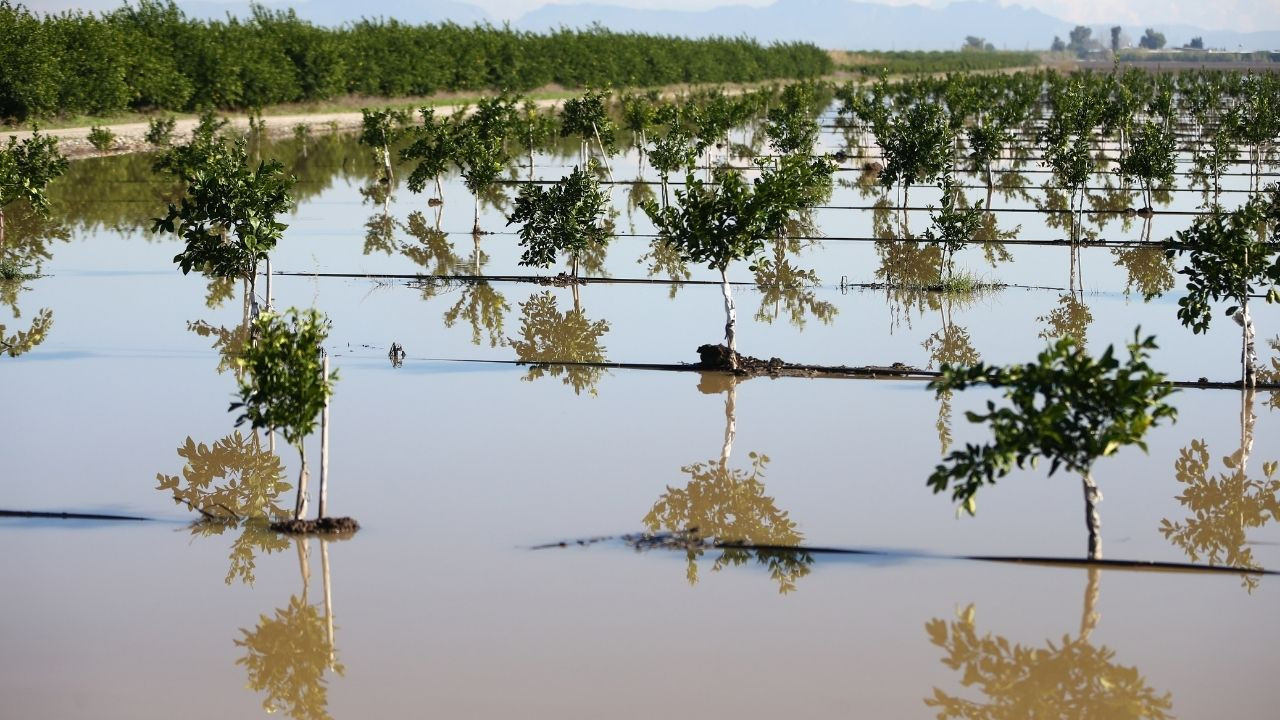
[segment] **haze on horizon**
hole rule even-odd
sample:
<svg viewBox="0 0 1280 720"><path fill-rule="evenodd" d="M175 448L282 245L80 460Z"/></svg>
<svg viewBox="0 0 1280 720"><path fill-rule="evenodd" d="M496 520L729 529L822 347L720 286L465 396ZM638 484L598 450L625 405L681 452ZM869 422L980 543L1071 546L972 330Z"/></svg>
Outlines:
<svg viewBox="0 0 1280 720"><path fill-rule="evenodd" d="M1211 3L1199 0L1026 0L996 0L1003 6L1015 5L1035 9L1069 22L1093 26L1112 25L1176 24L1197 26L1206 30L1230 30L1240 32L1280 30L1280 3L1273 0L1217 0ZM527 13L546 5L592 4L658 10L702 10L726 6L766 6L782 0L458 0L481 9L497 22L516 20ZM72 9L100 11L117 8L124 0L30 0L22 3L34 11L55 12ZM920 5L937 8L958 0L852 0L850 1L891 5ZM302 7L308 0L264 0L262 4ZM207 0L229 8L247 7L249 0Z"/></svg>

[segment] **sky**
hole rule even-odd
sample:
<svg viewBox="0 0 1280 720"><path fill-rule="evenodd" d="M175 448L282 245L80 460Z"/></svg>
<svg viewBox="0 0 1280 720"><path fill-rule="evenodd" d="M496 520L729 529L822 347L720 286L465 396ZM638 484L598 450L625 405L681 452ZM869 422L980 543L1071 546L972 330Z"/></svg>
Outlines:
<svg viewBox="0 0 1280 720"><path fill-rule="evenodd" d="M1150 23L1195 25L1205 29L1228 29L1240 31L1280 30L1280 0L999 0L1002 5L1016 4L1037 9L1070 22L1089 25L1121 24L1139 26ZM585 0L593 3L635 7L696 10L727 5L747 5L758 6L771 4L774 0ZM512 20L542 5L549 4L550 0L459 0L482 8L497 21ZM27 0L23 3L32 9L42 11L75 8L96 10L116 8L123 0ZM859 0L893 5L914 4L941 6L952 0ZM248 0L227 0L227 5L247 5ZM575 0L555 0L568 5ZM267 4L273 4L278 0L267 0Z"/></svg>
<svg viewBox="0 0 1280 720"><path fill-rule="evenodd" d="M1002 5L1016 4L1037 9L1053 16L1073 22L1092 25L1111 24L1140 25L1145 23L1190 24L1209 29L1231 29L1241 31L1280 29L1280 3L1276 0L1016 0L1001 0ZM768 5L774 0L589 0L596 3L637 7L677 9L703 9L725 5ZM513 19L541 5L548 4L548 0L463 0L483 8L496 19ZM934 6L946 5L950 0L860 0L894 5L915 4Z"/></svg>

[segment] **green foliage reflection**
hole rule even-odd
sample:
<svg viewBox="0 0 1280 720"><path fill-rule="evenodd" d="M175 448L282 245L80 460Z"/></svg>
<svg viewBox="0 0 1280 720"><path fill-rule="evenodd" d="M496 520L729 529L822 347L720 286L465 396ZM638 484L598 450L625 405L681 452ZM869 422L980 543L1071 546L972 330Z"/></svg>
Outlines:
<svg viewBox="0 0 1280 720"><path fill-rule="evenodd" d="M712 566L712 571L717 572L726 567L744 565L752 560L768 569L783 595L795 590L797 581L809 573L813 558L808 552L785 549L803 544L803 536L787 512L778 508L773 498L765 494L764 471L770 459L766 455L749 452L750 469L732 468L729 463L736 430L736 381L729 377L726 398L726 427L724 444L720 458L684 466L680 471L690 477L683 489L669 486L642 521L650 533L669 532L684 540L676 545L685 550L687 559L686 577L692 586L698 579L698 561L713 542L717 544L719 553ZM704 376L700 390L721 391L716 382L720 377Z"/></svg>
<svg viewBox="0 0 1280 720"><path fill-rule="evenodd" d="M1149 686L1137 668L1118 664L1112 649L1094 644L1090 638L1099 618L1096 608L1100 571L1091 568L1080 632L1074 637L1064 634L1058 642L1047 640L1044 647L1023 646L991 633L979 635L974 605L958 612L955 620L933 619L924 626L931 643L944 651L943 665L962 674L961 685L981 692L982 700L973 700L950 694L937 687L924 701L940 720L1023 720L1029 718L1091 718L1164 720L1172 717L1172 699L1169 693L1159 694Z"/></svg>
<svg viewBox="0 0 1280 720"><path fill-rule="evenodd" d="M265 528L267 522L287 518L288 512L278 504L280 496L292 487L284 478L284 466L279 457L262 445L261 438L255 433L246 436L236 431L210 445L196 442L189 436L176 452L186 462L179 477L158 473L156 489L172 496L175 502L200 513L202 519L191 526L191 534L199 536L223 535L227 530L240 529L242 534L233 542L226 584L237 579L246 584L254 584L256 555L288 549L288 540Z"/></svg>
<svg viewBox="0 0 1280 720"><path fill-rule="evenodd" d="M556 297L549 291L532 294L528 301L520 304L521 312L520 337L507 339L519 361L532 364L524 378L529 382L544 376L563 377L562 382L574 389L575 394L581 394L585 390L594 396L598 393L596 387L605 370L601 367L588 365L567 365L563 363L603 363L608 361L600 338L611 329L606 320L591 321L582 310L577 300L578 291L574 286L575 303L572 309L562 313L559 309Z"/></svg>
<svg viewBox="0 0 1280 720"><path fill-rule="evenodd" d="M1172 543L1183 550L1192 562L1204 561L1211 565L1256 569L1261 567L1254 559L1248 538L1250 532L1280 518L1280 462L1263 462L1262 477L1250 477L1247 465L1254 441L1254 392L1246 389L1241 396L1241 443L1239 449L1221 459L1225 472L1211 475L1208 446L1204 440L1198 439L1181 449L1174 465L1176 481L1184 488L1177 499L1192 515L1176 523L1164 518L1160 524L1160 532ZM1258 576L1244 575L1241 582L1250 590L1257 586Z"/></svg>

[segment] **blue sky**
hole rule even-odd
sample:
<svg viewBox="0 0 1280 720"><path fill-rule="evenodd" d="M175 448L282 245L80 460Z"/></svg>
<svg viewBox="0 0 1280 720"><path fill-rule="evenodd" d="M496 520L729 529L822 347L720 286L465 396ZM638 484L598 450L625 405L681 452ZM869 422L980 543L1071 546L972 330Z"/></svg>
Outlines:
<svg viewBox="0 0 1280 720"><path fill-rule="evenodd" d="M1196 25L1206 29L1226 29L1245 31L1280 29L1280 0L1015 0L999 0L1004 5L1016 4L1034 8L1072 22L1093 25L1111 24L1140 25L1151 23ZM727 5L768 5L774 0L588 0L595 3L649 8L698 9ZM496 20L513 19L542 5L548 4L550 0L459 0L481 7ZM24 4L35 10L100 9L117 7L121 0L28 0ZM860 0L888 4L919 4L937 6L946 4L951 0ZM247 5L249 0L227 0L228 5ZM576 0L555 0L567 4ZM268 0L267 4L273 4L278 0ZM295 0L299 5L306 0Z"/></svg>
<svg viewBox="0 0 1280 720"><path fill-rule="evenodd" d="M1015 4L1035 8L1057 17L1084 24L1120 23L1138 25L1158 22L1163 24L1186 23L1210 29L1230 29L1242 31L1280 29L1280 1L1274 0L1016 0L1000 0L1003 5ZM698 9L724 5L768 5L774 0L591 0L597 3L651 8ZM548 4L548 0L463 0L484 8L490 15L500 19L511 19L541 5ZM934 6L947 4L948 0L861 0L889 4L920 4ZM556 0L561 3L573 0Z"/></svg>

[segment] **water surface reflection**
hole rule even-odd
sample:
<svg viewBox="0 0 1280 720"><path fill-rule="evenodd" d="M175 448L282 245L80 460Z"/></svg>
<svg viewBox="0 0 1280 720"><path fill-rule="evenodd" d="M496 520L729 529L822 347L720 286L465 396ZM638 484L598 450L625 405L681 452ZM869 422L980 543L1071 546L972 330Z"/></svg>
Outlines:
<svg viewBox="0 0 1280 720"><path fill-rule="evenodd" d="M1159 529L1166 539L1185 552L1190 561L1241 568L1260 569L1248 541L1248 533L1280 518L1280 462L1262 462L1262 477L1250 477L1248 465L1253 448L1256 417L1254 410L1255 393L1252 389L1241 392L1240 419L1240 445L1234 452L1222 458L1224 473L1211 474L1209 449L1204 439L1195 439L1180 451L1174 466L1176 480L1183 489L1177 499L1192 515L1176 522L1166 518L1161 520ZM1250 591L1256 588L1260 579L1257 575L1242 575L1242 583Z"/></svg>
<svg viewBox="0 0 1280 720"><path fill-rule="evenodd" d="M991 719L1056 718L1121 718L1161 720L1172 717L1172 694L1151 688L1137 668L1117 663L1114 650L1094 643L1092 636L1100 620L1098 605L1102 571L1090 567L1078 633L1074 637L1065 633L1059 641L1046 641L1043 647L1025 646L993 633L979 635L975 605L969 605L951 622L937 617L924 625L931 643L944 651L943 665L961 674L961 686L981 693L979 698L971 699L936 688L923 702L937 711L937 718Z"/></svg>
<svg viewBox="0 0 1280 720"><path fill-rule="evenodd" d="M323 610L309 600L310 572L309 539L296 537L293 542L297 549L301 576L301 595L292 595L284 607L274 609L274 616L261 615L254 630L240 628L241 637L234 639L236 647L244 648L245 654L235 662L246 670L248 688L265 694L261 707L269 714L281 712L296 720L329 720L328 701L328 672L343 676L346 668L337 660L328 549L329 540L320 540L323 598Z"/></svg>
<svg viewBox="0 0 1280 720"><path fill-rule="evenodd" d="M290 512L279 504L279 498L293 486L286 481L284 464L257 433L243 434L237 430L211 444L196 443L189 435L176 452L186 462L179 475L156 474L156 490L172 497L174 502L200 514L200 519L190 525L190 534L201 537L219 536L230 531L240 531L239 536L232 542L229 567L225 580L228 585L236 580L249 585L254 584L256 563L259 554L271 554L288 548L289 540L268 528L269 522L290 518Z"/></svg>
<svg viewBox="0 0 1280 720"><path fill-rule="evenodd" d="M532 294L526 302L520 303L521 321L519 337L506 340L516 352L517 360L531 365L523 380L532 381L544 376L559 377L579 395L585 390L592 396L597 395L597 384L606 370L590 364L608 362L601 340L611 327L606 320L591 321L581 308L579 287L576 283L572 287L573 307L565 312L559 310L557 298L550 290Z"/></svg>
<svg viewBox="0 0 1280 720"><path fill-rule="evenodd" d="M814 559L810 553L786 548L801 545L804 537L786 511L778 508L773 497L766 495L763 480L769 457L755 452L748 453L750 468L732 468L730 463L736 432L737 377L725 374L704 372L699 383L699 391L709 394L725 394L725 432L720 457L684 466L680 470L690 478L682 489L669 486L642 521L650 533L666 532L674 534L685 551L687 562L686 576L691 586L699 580L698 560L711 547L708 542L762 546L758 548L723 546L716 548L719 553L712 565L712 571L717 572L726 567L744 565L752 560L768 568L782 595L795 590L797 581L808 574Z"/></svg>

